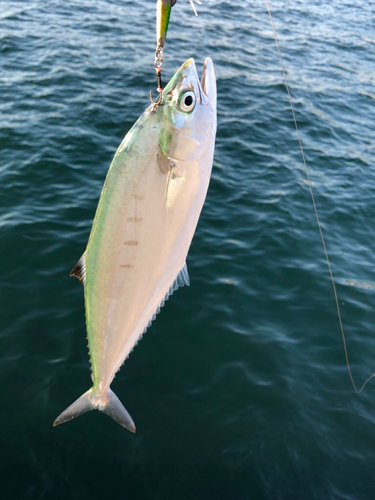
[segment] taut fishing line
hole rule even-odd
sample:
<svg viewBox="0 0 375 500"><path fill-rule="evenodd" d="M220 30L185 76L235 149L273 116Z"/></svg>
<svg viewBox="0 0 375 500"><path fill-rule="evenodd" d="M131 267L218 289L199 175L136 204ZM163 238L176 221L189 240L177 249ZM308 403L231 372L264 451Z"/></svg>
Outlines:
<svg viewBox="0 0 375 500"><path fill-rule="evenodd" d="M316 203L305 155L295 113L288 80L280 47L277 34L268 0L265 0L271 24L284 79L292 114L297 135L305 173L310 193L314 211L323 248L333 290L339 324L343 342L346 364L349 376L353 387L356 393L361 393L369 381L375 376L375 372L369 376L362 386L358 389L353 377L351 368L349 358L346 340L336 286L327 249L321 225Z"/></svg>

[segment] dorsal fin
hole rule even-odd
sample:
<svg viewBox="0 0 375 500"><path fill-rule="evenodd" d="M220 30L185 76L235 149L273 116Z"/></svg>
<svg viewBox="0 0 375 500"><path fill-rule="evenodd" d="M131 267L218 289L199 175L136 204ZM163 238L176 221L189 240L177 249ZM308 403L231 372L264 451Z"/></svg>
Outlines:
<svg viewBox="0 0 375 500"><path fill-rule="evenodd" d="M70 273L71 276L75 276L76 277L85 285L86 271L85 253L84 253L79 260Z"/></svg>

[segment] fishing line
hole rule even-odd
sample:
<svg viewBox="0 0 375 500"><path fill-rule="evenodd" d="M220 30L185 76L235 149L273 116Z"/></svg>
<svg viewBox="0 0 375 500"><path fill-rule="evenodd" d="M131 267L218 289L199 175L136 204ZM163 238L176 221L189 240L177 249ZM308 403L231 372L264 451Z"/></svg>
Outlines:
<svg viewBox="0 0 375 500"><path fill-rule="evenodd" d="M308 186L310 193L314 211L323 248L332 286L336 308L343 344L347 369L353 387L356 393L361 393L369 381L375 377L375 372L369 376L362 386L358 389L353 377L351 368L349 358L346 340L340 307L337 292L336 286L327 249L321 225L311 181L304 151L292 99L288 80L281 51L277 34L268 0L265 0L271 24L279 58L284 78L285 85L287 92L298 140Z"/></svg>

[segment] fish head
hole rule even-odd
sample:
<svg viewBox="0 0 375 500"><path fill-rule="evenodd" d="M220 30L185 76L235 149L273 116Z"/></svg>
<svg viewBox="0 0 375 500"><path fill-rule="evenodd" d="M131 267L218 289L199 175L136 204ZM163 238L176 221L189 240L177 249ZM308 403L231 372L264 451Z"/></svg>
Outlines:
<svg viewBox="0 0 375 500"><path fill-rule="evenodd" d="M202 157L209 148L213 147L216 131L216 79L212 60L208 57L204 64L202 78L198 76L194 59L191 58L182 65L172 78L164 90L161 104L158 108L158 113L160 113L161 129L159 140L159 145L162 153L173 159L183 161L195 161Z"/></svg>

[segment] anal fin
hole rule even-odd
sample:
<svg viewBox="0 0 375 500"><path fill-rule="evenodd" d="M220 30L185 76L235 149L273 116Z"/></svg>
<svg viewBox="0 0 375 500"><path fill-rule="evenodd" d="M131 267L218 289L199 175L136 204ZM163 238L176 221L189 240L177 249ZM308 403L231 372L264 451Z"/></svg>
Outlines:
<svg viewBox="0 0 375 500"><path fill-rule="evenodd" d="M182 268L175 279L169 290L157 308L150 321L145 329L142 334L143 335L147 330L150 326L153 321L155 320L157 315L165 304L165 303L174 292L179 288L183 286L190 286L190 280L187 267L186 262Z"/></svg>
<svg viewBox="0 0 375 500"><path fill-rule="evenodd" d="M157 315L165 304L165 303L174 292L179 288L183 286L190 286L190 280L186 263L186 261L184 265L181 269L172 284L170 288L160 303L146 326L134 344L130 352L135 348L155 319ZM118 421L114 416L107 412L107 414L113 418Z"/></svg>
<svg viewBox="0 0 375 500"><path fill-rule="evenodd" d="M184 265L182 268L176 278L172 286L174 288L173 289L172 293L178 289L179 287L186 286L190 286L190 280L189 276L186 261ZM168 294L171 295L171 293Z"/></svg>

